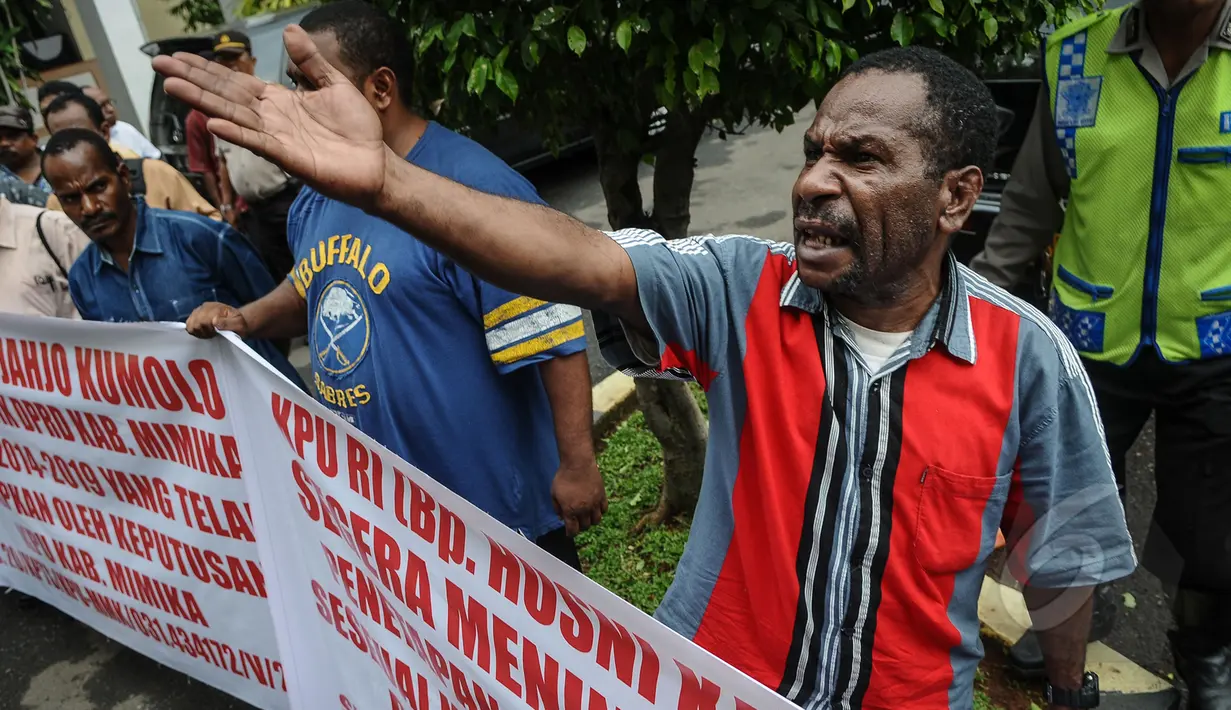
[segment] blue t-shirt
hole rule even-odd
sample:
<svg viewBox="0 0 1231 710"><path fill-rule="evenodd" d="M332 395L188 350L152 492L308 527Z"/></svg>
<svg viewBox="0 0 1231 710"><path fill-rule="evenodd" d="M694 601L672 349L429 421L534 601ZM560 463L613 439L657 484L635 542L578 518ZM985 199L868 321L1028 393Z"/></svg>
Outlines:
<svg viewBox="0 0 1231 710"><path fill-rule="evenodd" d="M289 278L308 304L311 357L318 398L374 439L508 526L533 539L562 525L552 506L550 486L559 463L551 408L536 363L585 350L584 326L579 308L521 297L480 280L394 225L305 188L292 206L287 235L296 263ZM415 165L480 191L542 204L532 185L482 146L432 122L406 158Z"/></svg>

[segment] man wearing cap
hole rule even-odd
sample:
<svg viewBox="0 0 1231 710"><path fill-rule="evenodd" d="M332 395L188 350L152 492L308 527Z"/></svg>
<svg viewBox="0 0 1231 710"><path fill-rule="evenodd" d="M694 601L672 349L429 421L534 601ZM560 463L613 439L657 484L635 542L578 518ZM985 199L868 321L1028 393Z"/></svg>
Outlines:
<svg viewBox="0 0 1231 710"><path fill-rule="evenodd" d="M0 172L10 177L16 178L42 192L45 199L51 189L42 175L38 144L31 112L25 107L12 104L0 107Z"/></svg>
<svg viewBox="0 0 1231 710"><path fill-rule="evenodd" d="M119 119L114 103L107 93L102 88L95 86L83 87L83 93L99 104L104 116L104 129L112 143L125 147L143 158L161 159L161 151L133 125Z"/></svg>
<svg viewBox="0 0 1231 710"><path fill-rule="evenodd" d="M220 161L234 193L246 203L248 209L238 216L238 224L243 232L249 236L273 274L280 277L290 272L294 262L287 240L287 220L290 209L299 192L300 183L290 178L280 168L244 149L222 140L216 140ZM251 42L246 34L236 31L219 33L214 46L215 61L233 70L254 76L256 61L251 52ZM236 207L223 208L224 213L234 213ZM204 131L204 120L200 127Z"/></svg>

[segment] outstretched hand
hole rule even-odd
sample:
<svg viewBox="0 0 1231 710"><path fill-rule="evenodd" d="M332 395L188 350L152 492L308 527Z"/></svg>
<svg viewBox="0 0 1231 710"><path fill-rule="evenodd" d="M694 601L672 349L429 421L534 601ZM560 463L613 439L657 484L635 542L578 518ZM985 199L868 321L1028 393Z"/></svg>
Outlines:
<svg viewBox="0 0 1231 710"><path fill-rule="evenodd" d="M359 91L320 55L315 43L297 24L286 27L283 37L290 61L317 88L294 91L188 53L154 57L153 68L166 77L165 92L211 116L207 129L220 138L261 155L326 195L367 209L374 204L384 185L387 155L392 155L383 142L379 117Z"/></svg>

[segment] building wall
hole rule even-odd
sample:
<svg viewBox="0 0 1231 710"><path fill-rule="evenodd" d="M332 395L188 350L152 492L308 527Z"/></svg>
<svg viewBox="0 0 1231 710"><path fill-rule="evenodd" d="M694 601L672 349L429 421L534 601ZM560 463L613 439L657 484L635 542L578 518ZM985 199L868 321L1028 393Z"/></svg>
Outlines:
<svg viewBox="0 0 1231 710"><path fill-rule="evenodd" d="M94 50L75 0L60 0L61 7L67 17L74 40L82 57L83 61L89 61L95 59Z"/></svg>
<svg viewBox="0 0 1231 710"><path fill-rule="evenodd" d="M169 12L173 2L166 0L134 0L145 29L146 41L152 41L185 34L186 30L182 21Z"/></svg>

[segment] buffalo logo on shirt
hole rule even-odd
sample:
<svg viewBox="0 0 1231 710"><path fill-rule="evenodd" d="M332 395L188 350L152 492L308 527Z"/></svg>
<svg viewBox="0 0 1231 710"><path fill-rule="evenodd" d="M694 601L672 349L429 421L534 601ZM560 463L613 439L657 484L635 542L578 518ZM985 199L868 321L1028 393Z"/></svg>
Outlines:
<svg viewBox="0 0 1231 710"><path fill-rule="evenodd" d="M335 280L327 285L321 292L311 330L312 351L319 369L339 378L353 372L367 354L370 346L371 330L367 309L359 293L347 281Z"/></svg>

